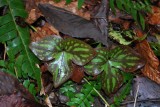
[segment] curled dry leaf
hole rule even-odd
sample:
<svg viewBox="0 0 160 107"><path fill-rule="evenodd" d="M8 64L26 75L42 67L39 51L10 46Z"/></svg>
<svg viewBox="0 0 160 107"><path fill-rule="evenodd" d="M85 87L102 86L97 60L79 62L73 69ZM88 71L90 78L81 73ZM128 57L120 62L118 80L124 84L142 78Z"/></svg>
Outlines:
<svg viewBox="0 0 160 107"><path fill-rule="evenodd" d="M142 41L136 45L136 49L147 61L146 65L145 65L143 69L142 67L142 73L149 78L154 81L158 83L159 85L160 83L160 71L158 69L159 65L159 61L157 57L156 57L154 53L150 47L149 42L148 44L147 40L144 40ZM142 37L145 35L139 30L137 30L135 31L138 37Z"/></svg>

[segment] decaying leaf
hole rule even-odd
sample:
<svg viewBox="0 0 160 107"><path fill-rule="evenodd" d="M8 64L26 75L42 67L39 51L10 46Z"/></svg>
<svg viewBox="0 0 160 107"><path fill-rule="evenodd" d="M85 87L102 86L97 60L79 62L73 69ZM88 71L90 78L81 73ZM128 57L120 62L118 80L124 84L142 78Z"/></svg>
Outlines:
<svg viewBox="0 0 160 107"><path fill-rule="evenodd" d="M158 25L159 24L160 26L160 8L158 7L153 6L152 9L152 14L149 14L148 19L149 24L156 25Z"/></svg>
<svg viewBox="0 0 160 107"><path fill-rule="evenodd" d="M98 41L104 44L105 45L107 45L107 39L95 25L90 21L76 15L68 11L61 8L56 7L49 4L39 4L39 8L42 12L49 23L53 25L56 29L63 33L73 37L82 38L92 38L96 41Z"/></svg>
<svg viewBox="0 0 160 107"><path fill-rule="evenodd" d="M108 36L108 32L109 26L108 21L109 7L109 0L101 0L101 5L100 3L98 10L97 8L97 12L96 10L93 15L90 17L92 17L95 24L100 30L101 31L103 35L107 37Z"/></svg>
<svg viewBox="0 0 160 107"><path fill-rule="evenodd" d="M75 65L77 64L72 64L72 68L73 66L72 71L73 72L71 77L72 81L74 81L78 83L80 83L84 76L84 68L81 66Z"/></svg>
<svg viewBox="0 0 160 107"><path fill-rule="evenodd" d="M158 83L159 85L160 83L160 76L159 65L159 61L157 57L156 57L154 53L150 47L149 42L148 44L147 40L144 40L142 41L136 45L136 48L139 53L147 60L147 62L142 70L142 73L149 78L154 81ZM136 31L138 37L142 37L144 34L141 32L143 31L137 30Z"/></svg>
<svg viewBox="0 0 160 107"><path fill-rule="evenodd" d="M58 35L58 32L54 27L47 23L46 22L43 26L42 24L42 27L36 27L36 30L38 31L35 32L31 30L30 31L31 37L31 41L38 41L42 38L46 37L48 35Z"/></svg>
<svg viewBox="0 0 160 107"><path fill-rule="evenodd" d="M14 77L9 74L8 74L4 72L0 71L0 106L3 107L45 107L45 106L40 104L34 100L34 98L24 86Z"/></svg>

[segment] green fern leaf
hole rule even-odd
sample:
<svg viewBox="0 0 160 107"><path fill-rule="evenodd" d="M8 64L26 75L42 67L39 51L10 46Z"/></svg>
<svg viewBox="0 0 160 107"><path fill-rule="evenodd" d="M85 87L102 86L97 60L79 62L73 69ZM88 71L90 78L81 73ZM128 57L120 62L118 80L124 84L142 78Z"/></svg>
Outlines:
<svg viewBox="0 0 160 107"><path fill-rule="evenodd" d="M64 83L62 87L60 89L60 93L65 95L66 96L70 99L74 97L76 90L73 82L71 81L67 81L69 82Z"/></svg>
<svg viewBox="0 0 160 107"><path fill-rule="evenodd" d="M8 69L13 72L18 72L18 76L20 77L23 76L23 73L27 73L24 75L28 74L28 76L32 78L37 80L37 83L40 89L41 86L40 75L40 69L36 67L36 63L38 63L38 61L37 59L30 50L28 46L29 46L30 38L29 30L27 27L23 28L18 25L17 24L15 21L18 15L18 17L26 18L27 17L27 13L25 10L24 6L23 1L19 0L0 0L0 6L8 6L8 10L6 14L4 16L0 16L0 42L5 43L6 43L7 47L7 54L11 62L9 65L11 65L12 62L12 66L8 66ZM21 61L16 61L16 59L19 59L19 55L22 59L23 56L23 60L21 59ZM21 63L22 65L21 67L20 67ZM17 56L18 54L18 57L14 57ZM22 74L20 73L21 71L22 73ZM14 63L17 62L16 64ZM22 68L23 65L23 69ZM18 68L19 66L20 68Z"/></svg>
<svg viewBox="0 0 160 107"><path fill-rule="evenodd" d="M66 0L66 4L70 4L72 1L73 0Z"/></svg>
<svg viewBox="0 0 160 107"><path fill-rule="evenodd" d="M80 9L84 3L84 0L78 0L78 9Z"/></svg>
<svg viewBox="0 0 160 107"><path fill-rule="evenodd" d="M86 83L84 84L81 90L81 92L76 94L75 97L71 98L71 99L68 103L67 101L67 105L71 106L80 107L90 107L94 100L94 96L95 96L99 95L95 92L95 90L99 90L101 89L101 85L100 82L94 81L90 81L90 84Z"/></svg>
<svg viewBox="0 0 160 107"><path fill-rule="evenodd" d="M129 41L125 39L123 35L121 34L124 32L116 31L112 30L114 29L110 29L109 36L111 38L115 40L121 44L123 45L127 45L131 44L134 40ZM132 37L130 33L126 34L125 35L125 36L130 38L131 40L132 38Z"/></svg>
<svg viewBox="0 0 160 107"><path fill-rule="evenodd" d="M151 8L151 6L147 0L140 1L126 0L110 0L110 6L113 12L115 13L115 7L116 7L121 10L127 12L125 13L131 14L134 20L140 24L143 30L145 29L144 17L143 16L141 12L142 11L146 12L150 12ZM138 20L139 19L141 20Z"/></svg>

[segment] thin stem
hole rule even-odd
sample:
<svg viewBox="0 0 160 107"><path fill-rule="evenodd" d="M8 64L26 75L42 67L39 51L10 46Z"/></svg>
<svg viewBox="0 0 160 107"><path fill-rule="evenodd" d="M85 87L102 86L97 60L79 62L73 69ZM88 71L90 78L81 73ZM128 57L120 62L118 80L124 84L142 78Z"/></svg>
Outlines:
<svg viewBox="0 0 160 107"><path fill-rule="evenodd" d="M6 58L6 54L7 52L6 49L7 51L6 43L4 43L4 51L3 60L7 59Z"/></svg>
<svg viewBox="0 0 160 107"><path fill-rule="evenodd" d="M107 105L109 107L110 105L109 104L101 94L93 87L94 90L104 102L106 106ZM91 85L89 81L85 78L83 79L90 85Z"/></svg>
<svg viewBox="0 0 160 107"><path fill-rule="evenodd" d="M138 85L136 94L135 98L134 107L136 107L137 98L139 89L139 85Z"/></svg>

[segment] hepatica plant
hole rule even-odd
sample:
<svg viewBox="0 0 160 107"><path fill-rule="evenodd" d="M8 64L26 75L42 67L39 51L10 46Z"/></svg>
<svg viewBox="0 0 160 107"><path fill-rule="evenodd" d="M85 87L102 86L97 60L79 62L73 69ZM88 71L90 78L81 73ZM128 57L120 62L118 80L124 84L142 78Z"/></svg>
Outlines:
<svg viewBox="0 0 160 107"><path fill-rule="evenodd" d="M126 46L123 46L117 47L111 50L108 50L105 48L94 49L89 45L82 41L73 38L69 38L63 39L59 36L53 35L52 36L48 36L39 41L30 43L30 48L32 51L40 60L45 61L49 61L49 64L48 69L52 74L53 75L54 87L58 87L59 86L67 80L69 79L72 74L72 63L76 64L80 66L84 66L85 70L85 72L89 75L96 75L100 74L102 78L102 87L107 94L114 92L120 85L123 79L122 72L122 71L127 72L132 72L140 68L144 65L144 62L140 56L134 51L130 48Z"/></svg>

